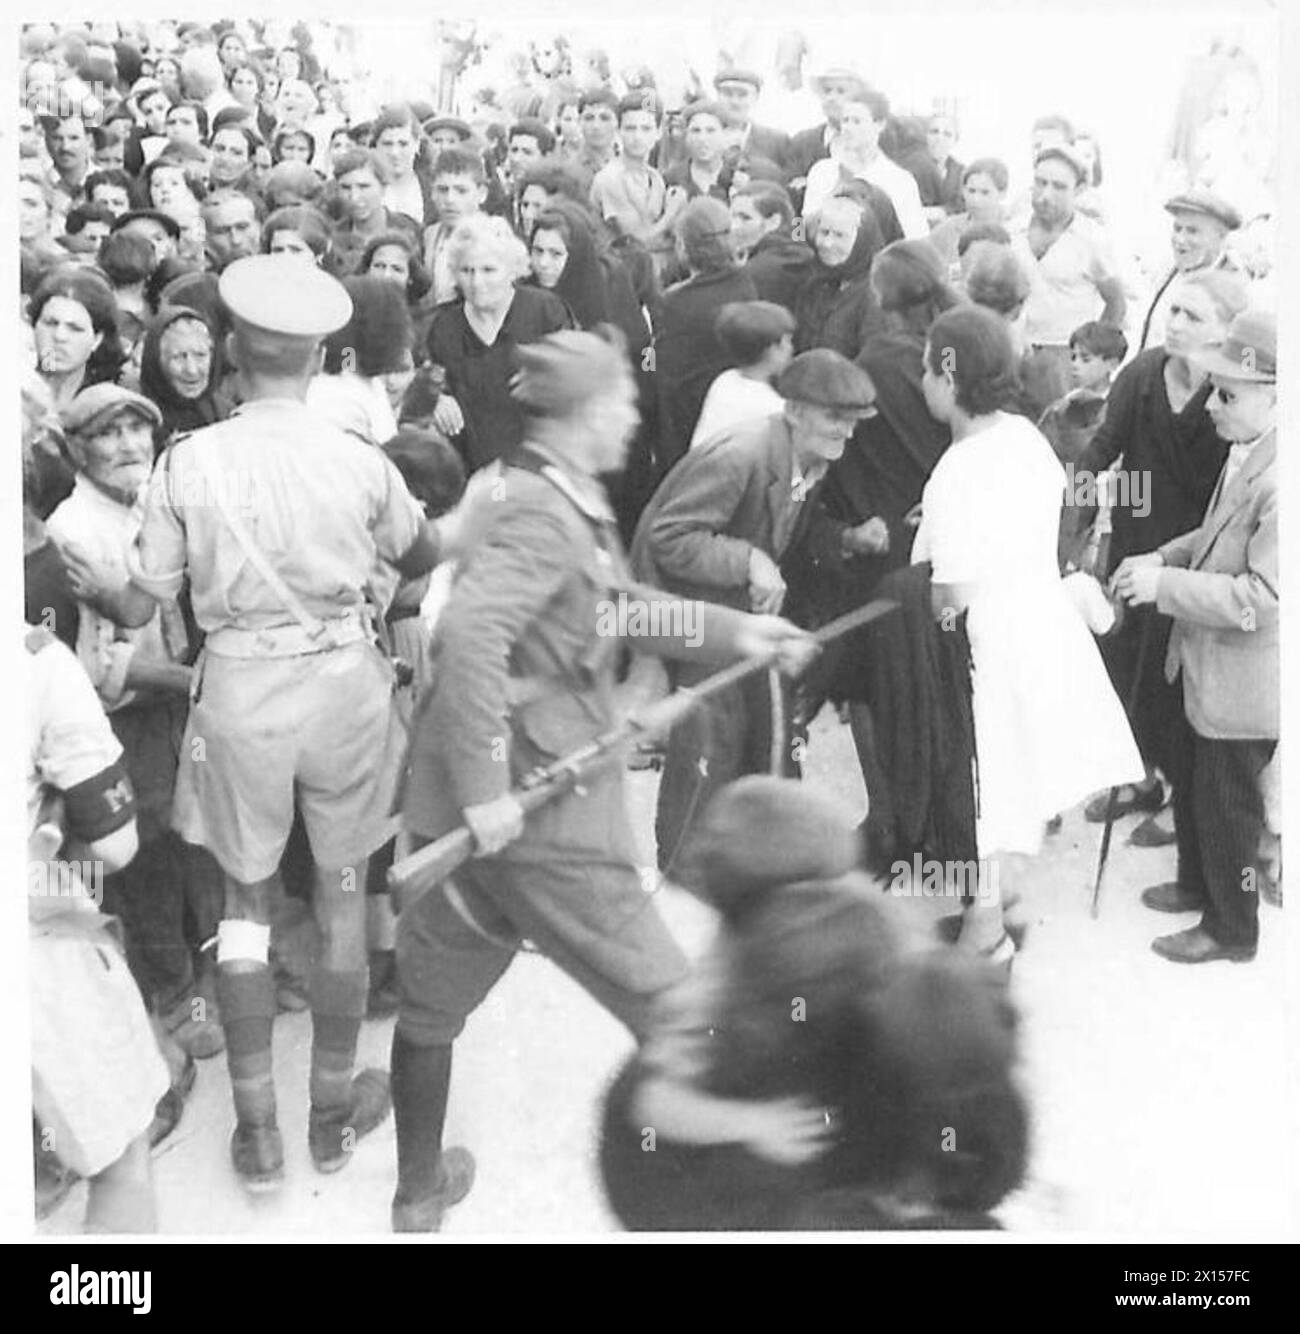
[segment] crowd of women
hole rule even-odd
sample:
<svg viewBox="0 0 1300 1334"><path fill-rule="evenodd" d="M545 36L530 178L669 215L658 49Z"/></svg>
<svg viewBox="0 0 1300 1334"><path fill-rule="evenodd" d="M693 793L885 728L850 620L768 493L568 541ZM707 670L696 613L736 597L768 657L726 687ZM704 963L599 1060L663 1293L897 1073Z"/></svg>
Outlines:
<svg viewBox="0 0 1300 1334"><path fill-rule="evenodd" d="M243 23L132 25L110 22L24 30L19 188L26 383L27 616L74 648L107 710L138 797L141 850L104 887L172 1075L150 1132L155 1141L174 1126L197 1059L226 1047L206 953L221 914L220 873L207 851L173 832L172 802L200 632L185 597L139 635L114 620L112 594L128 577L142 489L176 443L231 416L246 396L221 277L251 255L280 255L341 280L352 314L329 335L306 401L341 429L386 452L429 516L452 508L471 474L511 464L539 427L516 382L522 363L567 330L614 340L636 405L629 446L599 469L625 544L684 593L814 626L887 592L904 613L839 645L786 697L788 741L830 700L851 724L869 797L861 859L873 870L936 848L999 867L997 901L969 896L954 931L966 951L1005 967L1020 940L1014 858L1037 854L1054 818L1092 794L1129 784L1087 809L1090 820L1144 810L1148 841L1178 842L1178 883L1152 888L1149 907L1203 913L1203 922L1157 949L1185 963L1252 956L1258 925L1220 903L1225 821L1238 859L1269 851L1276 718L1225 719L1208 667L1177 656L1205 626L1275 655L1276 560L1258 513L1230 567L1214 565L1214 537L1178 548L1226 494L1225 464L1262 493L1270 419L1277 358L1260 248L1235 244L1260 226L1195 172L1165 202L1173 233L1167 269L1144 280L1109 229L1095 144L1061 115L1045 114L1031 127L1029 197L1013 198L1009 164L986 155L959 162L953 118L902 114L848 66L812 72L822 122L792 135L758 122L764 75L725 65L682 106L664 106L651 71L571 73L564 40L531 46L516 87L479 98L465 118L417 101L368 108L348 81L331 79L305 33ZM388 573L376 595L376 624L420 692L433 669L415 624L430 613L429 584ZM393 908L373 894L369 1014L396 1007ZM300 827L281 867L290 895L310 896ZM738 749L712 786L766 767L790 774L789 748L768 766ZM276 978L281 1007L302 1009L304 984L286 950ZM1194 596L1201 568L1242 585L1214 606ZM1106 503L1103 475L1143 479L1132 504ZM51 1198L66 1177L48 1153L40 1161ZM960 654L937 649L932 626L955 632ZM670 739L664 791L683 772ZM1187 575L1155 586L1154 564ZM703 559L737 543L744 560Z"/></svg>

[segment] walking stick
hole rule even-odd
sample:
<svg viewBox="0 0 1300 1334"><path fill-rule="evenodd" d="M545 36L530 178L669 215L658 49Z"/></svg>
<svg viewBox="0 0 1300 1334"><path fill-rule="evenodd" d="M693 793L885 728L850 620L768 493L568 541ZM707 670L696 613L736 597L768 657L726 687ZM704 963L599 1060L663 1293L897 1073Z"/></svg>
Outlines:
<svg viewBox="0 0 1300 1334"><path fill-rule="evenodd" d="M1095 921L1099 916L1099 900L1103 877L1108 858L1115 820L1119 786L1114 786L1109 790L1106 814L1091 904L1090 915ZM1131 720L1135 714L1139 689L1156 612L1152 609L1144 613L1138 641L1135 669L1126 704L1127 715Z"/></svg>
<svg viewBox="0 0 1300 1334"><path fill-rule="evenodd" d="M619 759L638 741L665 734L684 716L703 702L771 666L768 658L743 659L716 672L693 687L682 687L638 716L626 719L585 745L558 760L523 777L513 794L526 814L535 811L575 788L585 777ZM463 825L394 863L387 875L387 886L406 906L476 855L474 835ZM812 638L822 646L897 608L897 601L879 598L844 615L813 632Z"/></svg>

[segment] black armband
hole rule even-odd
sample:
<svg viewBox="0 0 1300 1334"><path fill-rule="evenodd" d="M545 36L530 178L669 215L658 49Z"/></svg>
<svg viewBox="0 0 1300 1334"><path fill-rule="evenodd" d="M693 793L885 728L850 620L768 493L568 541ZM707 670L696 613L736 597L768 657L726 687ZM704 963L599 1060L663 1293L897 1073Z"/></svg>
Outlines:
<svg viewBox="0 0 1300 1334"><path fill-rule="evenodd" d="M63 793L65 820L68 835L84 842L91 842L109 835L129 823L135 816L135 795L125 766L119 761Z"/></svg>

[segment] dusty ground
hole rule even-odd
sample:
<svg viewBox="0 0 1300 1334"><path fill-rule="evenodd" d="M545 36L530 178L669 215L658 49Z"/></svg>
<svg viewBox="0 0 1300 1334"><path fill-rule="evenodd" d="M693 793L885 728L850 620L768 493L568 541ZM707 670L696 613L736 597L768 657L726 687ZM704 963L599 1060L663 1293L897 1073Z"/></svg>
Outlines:
<svg viewBox="0 0 1300 1334"><path fill-rule="evenodd" d="M1133 817L1117 827L1100 920L1090 920L1088 906L1099 831L1074 810L1032 869L1029 895L1035 925L1014 970L1013 990L1024 1016L1024 1083L1031 1096L1035 1131L1031 1179L999 1212L1006 1227L1017 1234L1248 1237L1294 1236L1298 1218L1287 1075L1295 1070L1297 1026L1286 1023L1283 917L1265 905L1260 954L1251 965L1172 966L1149 951L1151 937L1191 922L1152 914L1137 902L1140 888L1173 876L1173 849L1141 850L1126 844ZM543 1238L614 1230L593 1167L599 1095L630 1045L622 1029L561 973L538 956L521 956L470 1024L458 1047L447 1138L473 1149L480 1167L476 1188L446 1222L447 1235L529 1234ZM180 1127L155 1155L162 1229L171 1234L314 1237L386 1233L396 1165L392 1120L361 1143L352 1164L338 1176L322 1177L310 1165L305 1140L309 1015L298 1013L276 1021L275 1054L289 1181L275 1198L250 1201L228 1167L227 1140L233 1123L224 1058L206 1061ZM847 732L826 712L814 732L809 778L860 812L866 804ZM712 928L708 912L678 890L661 892L662 912L689 950L702 949ZM655 774L634 776L634 816L649 855ZM85 1204L81 1187L39 1229L45 1236L77 1231ZM386 1067L392 1022L364 1025L362 1060ZM936 905L908 900L922 914Z"/></svg>

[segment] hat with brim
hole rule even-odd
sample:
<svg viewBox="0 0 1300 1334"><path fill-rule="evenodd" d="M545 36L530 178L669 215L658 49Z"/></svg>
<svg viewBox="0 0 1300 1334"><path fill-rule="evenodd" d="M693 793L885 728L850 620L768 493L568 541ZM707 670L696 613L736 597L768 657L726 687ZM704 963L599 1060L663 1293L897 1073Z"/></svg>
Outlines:
<svg viewBox="0 0 1300 1334"><path fill-rule="evenodd" d="M153 209L140 209L130 211L119 216L113 223L110 230L116 233L135 220L150 220L162 226L173 240L180 240L180 226L176 220L163 212Z"/></svg>
<svg viewBox="0 0 1300 1334"><path fill-rule="evenodd" d="M1240 212L1223 198L1208 189L1194 188L1174 196L1165 203L1164 208L1169 214L1189 213L1207 216L1219 222L1229 231L1238 229L1242 222Z"/></svg>
<svg viewBox="0 0 1300 1334"><path fill-rule="evenodd" d="M233 319L271 333L296 338L320 338L344 328L352 316L353 304L344 285L314 265L306 265L286 255L254 255L235 260L223 270L218 283L218 293Z"/></svg>
<svg viewBox="0 0 1300 1334"><path fill-rule="evenodd" d="M721 71L714 76L713 83L714 89L720 89L726 84L731 83L746 84L761 92L764 83L761 76L752 70L740 68L734 68Z"/></svg>
<svg viewBox="0 0 1300 1334"><path fill-rule="evenodd" d="M866 81L861 74L847 67L836 67L832 66L822 70L811 76L808 81L810 87L814 94L821 97L823 84L831 81L852 83L858 91L866 90L867 85Z"/></svg>
<svg viewBox="0 0 1300 1334"><path fill-rule="evenodd" d="M1253 383L1274 383L1277 378L1277 332L1276 317L1272 312L1256 309L1242 312L1232 321L1224 341L1219 347L1195 358L1198 368L1211 376Z"/></svg>
<svg viewBox="0 0 1300 1334"><path fill-rule="evenodd" d="M127 411L135 412L154 427L161 424L162 418L158 407L148 398L121 385L102 383L83 389L61 413L61 420L65 431L71 436L83 436L93 434L122 412Z"/></svg>
<svg viewBox="0 0 1300 1334"><path fill-rule="evenodd" d="M442 129L450 129L457 133L463 141L468 140L473 136L473 130L467 122L455 117L440 116L434 117L423 123L422 128L426 135L431 135Z"/></svg>
<svg viewBox="0 0 1300 1334"><path fill-rule="evenodd" d="M818 348L801 353L791 361L776 382L776 391L786 400L807 403L840 412L867 415L874 411L875 389L868 375L854 363L832 349Z"/></svg>

